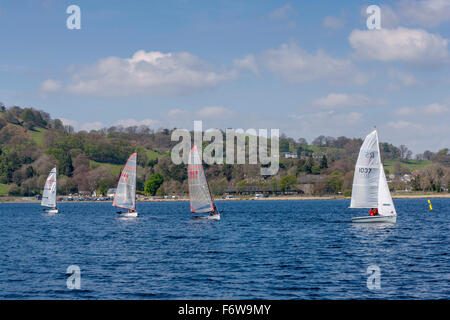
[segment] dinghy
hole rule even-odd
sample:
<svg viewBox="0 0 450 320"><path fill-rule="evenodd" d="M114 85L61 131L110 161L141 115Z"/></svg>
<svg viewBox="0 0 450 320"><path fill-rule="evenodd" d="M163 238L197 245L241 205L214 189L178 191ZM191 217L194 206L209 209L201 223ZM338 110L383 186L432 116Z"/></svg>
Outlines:
<svg viewBox="0 0 450 320"><path fill-rule="evenodd" d="M52 209L44 209L45 212L50 214L54 214L58 213L58 209L56 207L56 200L57 182L57 178L56 167L51 170L51 171L48 176L45 184L42 198L41 202L41 206L48 207Z"/></svg>
<svg viewBox="0 0 450 320"><path fill-rule="evenodd" d="M361 147L355 169L352 191L352 195L350 208L378 208L378 215L374 216L368 216L352 218L352 222L359 223L396 223L396 219L397 215L388 186L383 166L381 160L377 130L373 130L365 139Z"/></svg>
<svg viewBox="0 0 450 320"><path fill-rule="evenodd" d="M199 154L196 146L194 145L189 153L188 166L188 175L189 195L191 212L198 214L209 213L209 215L196 215L192 218L203 219L220 220L220 212L216 208L211 196L210 191L203 168Z"/></svg>
<svg viewBox="0 0 450 320"><path fill-rule="evenodd" d="M133 153L129 158L122 172L121 173L114 197L113 206L129 210L125 212L116 212L122 217L128 217L132 218L137 217L138 213L135 209L136 199L136 162L137 154Z"/></svg>

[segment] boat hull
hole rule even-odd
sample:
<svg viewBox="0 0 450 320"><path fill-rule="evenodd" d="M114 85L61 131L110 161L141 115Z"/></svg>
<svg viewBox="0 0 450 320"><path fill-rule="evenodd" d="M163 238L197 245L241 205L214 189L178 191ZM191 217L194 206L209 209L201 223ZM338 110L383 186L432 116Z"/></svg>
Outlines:
<svg viewBox="0 0 450 320"><path fill-rule="evenodd" d="M138 216L138 212L136 211L132 212L128 212L118 213L121 217L130 218L136 218Z"/></svg>
<svg viewBox="0 0 450 320"><path fill-rule="evenodd" d="M49 209L44 211L48 214L57 214L58 213L58 209Z"/></svg>
<svg viewBox="0 0 450 320"><path fill-rule="evenodd" d="M190 218L195 219L199 219L216 220L220 220L220 214L216 214L214 215L202 216L196 215L194 215Z"/></svg>
<svg viewBox="0 0 450 320"><path fill-rule="evenodd" d="M352 218L352 222L355 223L396 223L396 215L390 216L383 216L380 215L376 216L370 216L356 217Z"/></svg>

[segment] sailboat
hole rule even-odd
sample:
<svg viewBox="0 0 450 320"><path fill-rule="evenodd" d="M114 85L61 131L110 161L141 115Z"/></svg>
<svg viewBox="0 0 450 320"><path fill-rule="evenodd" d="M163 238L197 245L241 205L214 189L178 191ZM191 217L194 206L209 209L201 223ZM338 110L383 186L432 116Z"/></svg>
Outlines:
<svg viewBox="0 0 450 320"><path fill-rule="evenodd" d="M54 214L58 213L58 209L56 207L56 202L57 180L57 176L56 167L50 171L45 184L42 198L41 202L41 206L43 206L51 208L44 211L50 214Z"/></svg>
<svg viewBox="0 0 450 320"><path fill-rule="evenodd" d="M378 215L372 216L356 217L352 218L352 222L372 223L371 222L395 223L397 215L388 186L383 166L381 160L377 130L376 129L367 135L361 147L355 168L350 208L378 208Z"/></svg>
<svg viewBox="0 0 450 320"><path fill-rule="evenodd" d="M198 151L196 146L194 145L189 153L188 166L188 180L189 188L190 208L192 213L210 213L210 216L195 216L196 218L200 218L216 220L220 220L220 214L213 203L210 191L203 168Z"/></svg>
<svg viewBox="0 0 450 320"><path fill-rule="evenodd" d="M137 217L138 213L135 209L136 201L136 162L137 154L133 153L128 159L122 172L121 173L114 197L113 206L129 210L126 212L116 212L123 217Z"/></svg>

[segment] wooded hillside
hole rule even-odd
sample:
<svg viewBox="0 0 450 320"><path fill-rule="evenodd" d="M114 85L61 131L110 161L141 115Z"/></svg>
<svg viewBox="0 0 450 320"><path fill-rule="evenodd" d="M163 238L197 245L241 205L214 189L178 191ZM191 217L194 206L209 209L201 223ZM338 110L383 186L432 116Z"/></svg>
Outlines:
<svg viewBox="0 0 450 320"><path fill-rule="evenodd" d="M136 150L138 154L137 189L142 193L164 195L187 194L186 165L173 165L170 156L170 150L177 142L171 142L171 129L153 130L146 126L134 127L112 127L90 132L83 131L75 132L72 127L66 126L58 119L52 119L50 115L43 111L15 106L7 108L0 102L0 195L33 196L41 193L47 175L52 167L57 166L59 175L58 194L69 194L84 191L105 194L107 189L115 187L122 167L131 153ZM350 194L355 161L363 140L353 138L320 136L310 143L303 139L296 140L282 135L280 139L280 170L276 176L260 176L260 165L204 165L212 193L216 195L233 192L241 193L272 192L318 194ZM427 151L412 159L412 152L404 145L396 147L384 141L380 146L381 154L391 189L400 190L448 191L450 180L450 155L447 148L436 152Z"/></svg>

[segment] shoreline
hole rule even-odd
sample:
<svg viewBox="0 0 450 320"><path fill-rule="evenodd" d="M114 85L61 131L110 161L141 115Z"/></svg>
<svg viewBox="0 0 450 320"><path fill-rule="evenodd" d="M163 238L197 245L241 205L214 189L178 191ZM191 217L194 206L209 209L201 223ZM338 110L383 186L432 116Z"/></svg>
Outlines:
<svg viewBox="0 0 450 320"><path fill-rule="evenodd" d="M238 197L230 199L215 198L214 201L271 201L278 200L282 201L295 200L342 200L346 199L350 201L351 197L340 196L336 195L337 196L282 196L262 198L255 199L254 197ZM450 193L446 193L438 194L435 193L431 194L393 194L392 199L412 199L435 198L450 198ZM5 203L40 203L40 200L30 199L23 197L0 197L0 204ZM186 202L190 200L187 198L181 198L179 199L161 199L139 200L136 202ZM95 202L104 203L111 203L111 200L100 201L94 200L75 200L71 201L61 201L58 203L91 203Z"/></svg>

